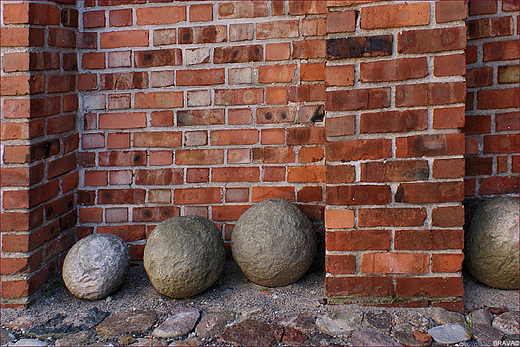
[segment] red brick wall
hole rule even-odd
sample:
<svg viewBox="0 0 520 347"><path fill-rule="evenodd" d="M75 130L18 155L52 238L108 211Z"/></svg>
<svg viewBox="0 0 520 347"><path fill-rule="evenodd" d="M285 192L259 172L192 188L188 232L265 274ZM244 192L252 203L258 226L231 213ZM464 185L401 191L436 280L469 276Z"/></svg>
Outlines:
<svg viewBox="0 0 520 347"><path fill-rule="evenodd" d="M147 234L161 221L173 216L196 214L210 218L220 225L227 247L234 224L244 210L262 199L280 197L296 203L311 220L326 220L326 292L332 302L353 301L415 305L440 305L454 309L461 308L464 210L461 200L496 194L518 194L518 9L513 2L470 2L468 24L468 93L465 122L466 26L467 6L461 1L424 2L326 1L187 2L132 0L91 1L38 3L2 2L2 278L2 306L24 305L32 300L37 288L60 269L60 258L74 240L95 232L117 234L129 243L133 260L141 260Z"/></svg>
<svg viewBox="0 0 520 347"><path fill-rule="evenodd" d="M468 200L475 200L495 195L507 195L518 196L519 188L519 87L519 49L518 45L519 1L470 1L469 6L469 15L466 22L468 43L466 51L468 92L466 106L466 124L464 130L466 134L466 195Z"/></svg>
<svg viewBox="0 0 520 347"><path fill-rule="evenodd" d="M440 305L454 309L461 308L463 290L461 274L464 212L461 202L464 197L464 136L459 129L464 125L465 75L464 49L466 45L464 21L467 9L464 3L452 1L368 4L353 1L351 6L341 7L345 2L329 2L327 20L351 13L351 18L359 18L354 26L343 28L336 35L334 26L328 26L327 67L331 80L336 78L338 66L350 69L353 78L340 85L326 81L326 133L326 174L327 178L325 222L326 230L326 292L331 302L363 302L400 305Z"/></svg>
<svg viewBox="0 0 520 347"><path fill-rule="evenodd" d="M40 3L3 2L1 35L2 53L1 84L2 121L1 126L1 182L2 186L1 245L2 307L24 306L34 300L38 288L60 271L63 254L75 241L77 217L76 194L78 183L77 155L79 136L76 127L78 96L76 92L76 76L77 66L76 39L78 27L78 11L72 3L63 1L58 4L52 2Z"/></svg>
<svg viewBox="0 0 520 347"><path fill-rule="evenodd" d="M141 259L146 236L158 222L174 216L195 214L210 218L221 226L227 245L235 222L243 212L256 202L269 198L283 198L294 202L313 220L323 220L325 175L324 156L325 132L323 117L325 102L325 3L274 2L192 2L180 5L162 2L126 1L85 2L82 20L79 85L83 109L81 136L79 210L79 237L95 232L115 233L129 242L133 259Z"/></svg>

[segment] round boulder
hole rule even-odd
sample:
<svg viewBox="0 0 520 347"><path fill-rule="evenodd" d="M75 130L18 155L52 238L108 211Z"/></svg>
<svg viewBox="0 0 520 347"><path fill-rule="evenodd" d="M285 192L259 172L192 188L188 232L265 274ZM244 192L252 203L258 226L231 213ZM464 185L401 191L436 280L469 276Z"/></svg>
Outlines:
<svg viewBox="0 0 520 347"><path fill-rule="evenodd" d="M65 258L63 266L62 276L65 285L72 294L80 298L94 300L106 297L116 291L124 281L130 265L130 253L128 248L124 241L116 235L108 234L92 234L82 239L72 246Z"/></svg>
<svg viewBox="0 0 520 347"><path fill-rule="evenodd" d="M219 278L225 265L226 253L220 231L212 221L199 216L183 216L181 217L174 217L164 221L157 225L150 235L144 250L144 266L152 284L159 293L174 298L186 298L202 292L212 286Z"/></svg>
<svg viewBox="0 0 520 347"><path fill-rule="evenodd" d="M317 245L315 233L309 220L295 205L282 199L268 199L255 205L243 213L234 228L231 238L231 246L233 257L247 278L257 284L270 287L284 286L295 282L305 274L314 261Z"/></svg>
<svg viewBox="0 0 520 347"><path fill-rule="evenodd" d="M510 197L501 197L490 199L481 203L474 211L468 222L465 241L465 266L474 278L489 286L500 289L519 289L519 199Z"/></svg>

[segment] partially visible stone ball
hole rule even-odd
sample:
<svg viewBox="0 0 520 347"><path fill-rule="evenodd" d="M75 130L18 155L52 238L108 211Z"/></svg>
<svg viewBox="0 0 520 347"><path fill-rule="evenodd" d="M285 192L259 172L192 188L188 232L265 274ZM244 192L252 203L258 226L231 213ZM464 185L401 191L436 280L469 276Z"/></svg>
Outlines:
<svg viewBox="0 0 520 347"><path fill-rule="evenodd" d="M130 253L128 248L124 241L116 235L108 234L92 234L82 239L72 246L65 258L64 262L62 275L65 285L72 294L80 298L94 300L106 297L116 291L124 281L130 265Z"/></svg>
<svg viewBox="0 0 520 347"><path fill-rule="evenodd" d="M502 289L519 289L519 199L509 197L501 197L499 198L492 198L479 204L474 211L468 222L465 241L465 266L474 278L491 287Z"/></svg>
<svg viewBox="0 0 520 347"><path fill-rule="evenodd" d="M282 199L268 199L255 205L243 213L234 228L231 238L231 246L233 257L247 278L257 284L270 287L284 286L295 282L303 276L312 264L315 256L317 244L315 233L309 220L295 205Z"/></svg>
<svg viewBox="0 0 520 347"><path fill-rule="evenodd" d="M174 217L164 221L157 225L148 238L144 251L144 266L152 284L159 293L174 298L184 298L193 296L206 290L216 282L224 269L226 254L220 231L212 221L199 216L183 216L181 217Z"/></svg>

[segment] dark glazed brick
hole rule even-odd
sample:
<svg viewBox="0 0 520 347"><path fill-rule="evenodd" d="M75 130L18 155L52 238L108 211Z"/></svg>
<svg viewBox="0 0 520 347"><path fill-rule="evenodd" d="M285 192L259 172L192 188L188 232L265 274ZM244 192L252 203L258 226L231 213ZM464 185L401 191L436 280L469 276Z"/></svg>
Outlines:
<svg viewBox="0 0 520 347"><path fill-rule="evenodd" d="M363 57L384 56L392 54L392 44L393 40L392 35L382 35L384 36L360 37L329 39L327 41L327 59L332 59L355 58Z"/></svg>

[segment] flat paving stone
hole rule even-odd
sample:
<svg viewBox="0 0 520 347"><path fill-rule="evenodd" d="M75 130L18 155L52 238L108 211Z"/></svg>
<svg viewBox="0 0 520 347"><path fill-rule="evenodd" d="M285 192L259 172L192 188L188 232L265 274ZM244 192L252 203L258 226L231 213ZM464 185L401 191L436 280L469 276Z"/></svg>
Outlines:
<svg viewBox="0 0 520 347"><path fill-rule="evenodd" d="M488 325L480 324L473 324L473 335L475 339L477 339L480 344L484 346L495 346L497 341L501 341L504 335L502 331L498 329Z"/></svg>
<svg viewBox="0 0 520 347"><path fill-rule="evenodd" d="M493 320L493 316L488 310L484 309L480 309L478 310L473 311L467 315L466 320L469 325L471 321L473 325L474 324L481 324L490 326L491 325Z"/></svg>
<svg viewBox="0 0 520 347"><path fill-rule="evenodd" d="M351 341L352 346L403 346L403 345L387 335L383 334L372 328L367 327L352 332Z"/></svg>
<svg viewBox="0 0 520 347"><path fill-rule="evenodd" d="M155 312L151 310L129 310L122 312L118 312L111 315L99 324L96 328L96 333L105 338L115 337L133 333L144 333L149 331L158 318Z"/></svg>
<svg viewBox="0 0 520 347"><path fill-rule="evenodd" d="M454 324L464 326L466 325L466 321L464 316L461 314L456 312L448 311L444 309L440 308L440 309L436 310L433 315L432 318L434 322L438 325Z"/></svg>
<svg viewBox="0 0 520 347"><path fill-rule="evenodd" d="M2 328L1 331L1 344L2 346L6 345L11 342L15 339L15 336L6 330Z"/></svg>
<svg viewBox="0 0 520 347"><path fill-rule="evenodd" d="M167 341L161 338L155 338L151 339L147 338L140 338L135 342L130 345L131 346L156 346L160 347L161 346L165 346L168 344Z"/></svg>
<svg viewBox="0 0 520 347"><path fill-rule="evenodd" d="M315 331L316 327L315 322L316 318L308 314L298 314L285 317L278 322L281 326L294 328L303 332L308 333Z"/></svg>
<svg viewBox="0 0 520 347"><path fill-rule="evenodd" d="M95 307L88 310L85 314L80 316L74 321L69 317L60 313L48 320L43 324L31 327L25 334L30 337L45 338L49 337L56 338L60 338L66 335L90 329L102 321L109 316L109 312L102 311Z"/></svg>
<svg viewBox="0 0 520 347"><path fill-rule="evenodd" d="M200 313L198 309L190 308L184 307L186 308L179 308L173 311L170 317L169 317L153 331L152 335L156 337L167 338L173 338L185 335L194 329L196 323L200 316Z"/></svg>
<svg viewBox="0 0 520 347"><path fill-rule="evenodd" d="M394 333L393 334L393 338L397 341L403 345L408 346L430 346L432 341L431 337L428 341L424 342L418 341L413 333L410 333L402 331L398 331Z"/></svg>
<svg viewBox="0 0 520 347"><path fill-rule="evenodd" d="M290 345L295 346L300 345L309 339L308 335L297 329L289 327L285 327L284 330L283 334L282 343L286 345Z"/></svg>
<svg viewBox="0 0 520 347"><path fill-rule="evenodd" d="M82 346L87 345L91 342L95 335L95 333L92 329L87 331L83 331L67 335L60 339L55 342L55 346Z"/></svg>
<svg viewBox="0 0 520 347"><path fill-rule="evenodd" d="M244 320L244 321L228 326L220 338L222 342L241 345L244 346L269 346L278 344L281 340L284 328L276 324L269 324L249 319Z"/></svg>
<svg viewBox="0 0 520 347"><path fill-rule="evenodd" d="M519 311L509 311L502 314L494 318L492 326L497 328L506 334L510 335L515 334L519 334Z"/></svg>
<svg viewBox="0 0 520 347"><path fill-rule="evenodd" d="M208 314L202 317L200 321L195 328L195 332L199 338L204 339L209 339L220 336L224 331L227 325L231 323L235 320L236 316L234 312L230 311L222 311Z"/></svg>
<svg viewBox="0 0 520 347"><path fill-rule="evenodd" d="M45 342L37 339L21 339L14 344L11 346L28 346L26 347L33 346L48 346L48 343Z"/></svg>
<svg viewBox="0 0 520 347"><path fill-rule="evenodd" d="M372 327L382 331L389 332L392 327L392 315L386 311L384 311L377 313L369 312L365 314L365 319L368 324Z"/></svg>
<svg viewBox="0 0 520 347"><path fill-rule="evenodd" d="M354 309L349 311L333 311L326 314L320 317L316 321L316 325L320 331L326 334L334 336L350 336L354 330L359 328L363 319L363 311Z"/></svg>
<svg viewBox="0 0 520 347"><path fill-rule="evenodd" d="M196 338L192 337L184 340L172 342L169 346L202 346L205 344L200 340Z"/></svg>
<svg viewBox="0 0 520 347"><path fill-rule="evenodd" d="M437 326L428 330L428 334L430 334L435 341L442 344L453 344L458 343L464 341L468 341L470 338L468 331L463 327L459 325L451 324L447 324L443 325Z"/></svg>

